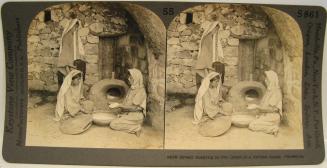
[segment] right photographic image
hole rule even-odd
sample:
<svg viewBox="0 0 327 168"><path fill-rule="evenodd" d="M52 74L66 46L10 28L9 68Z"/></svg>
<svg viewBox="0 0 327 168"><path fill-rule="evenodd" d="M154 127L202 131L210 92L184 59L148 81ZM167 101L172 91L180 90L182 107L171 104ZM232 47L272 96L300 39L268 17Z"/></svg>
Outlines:
<svg viewBox="0 0 327 168"><path fill-rule="evenodd" d="M301 30L297 22L289 15L281 10L270 7L255 5L221 4L205 4L186 9L177 15L170 24L167 30L166 94L165 107L165 149L204 149L208 150L245 149L303 149L302 100L302 73L303 43Z"/></svg>

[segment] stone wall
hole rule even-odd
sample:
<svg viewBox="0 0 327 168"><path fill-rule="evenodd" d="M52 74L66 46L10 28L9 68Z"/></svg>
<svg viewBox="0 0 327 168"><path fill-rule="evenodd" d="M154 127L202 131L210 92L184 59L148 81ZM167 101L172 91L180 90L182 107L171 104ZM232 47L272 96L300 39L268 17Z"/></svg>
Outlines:
<svg viewBox="0 0 327 168"><path fill-rule="evenodd" d="M217 5L212 4L208 5L197 6L184 11L173 20L168 29L167 54L167 93L182 93L195 94L197 90L195 84L195 73L193 67L197 58L200 39L203 32L208 26L210 22L217 21L221 22L221 28L219 34L220 35L226 64L225 85L230 86L238 82L238 59L239 55L238 50L240 39L248 39L253 40L265 37L268 31L268 21L267 16L261 9L248 6L220 4ZM187 23L187 16L191 14L193 16L192 23Z"/></svg>
<svg viewBox="0 0 327 168"><path fill-rule="evenodd" d="M116 6L117 5L102 3L68 3L61 5L53 6L40 12L31 23L28 33L28 40L27 44L28 52L28 71L29 90L46 90L54 92L58 90L57 86L56 67L62 31L69 20L70 13L74 12L82 23L82 26L79 30L79 35L81 38L85 50L87 65L86 79L85 83L90 85L93 84L99 80L98 63L98 52L99 35L113 35L126 33L127 27L125 13ZM45 16L48 11L51 13L51 21L44 22Z"/></svg>

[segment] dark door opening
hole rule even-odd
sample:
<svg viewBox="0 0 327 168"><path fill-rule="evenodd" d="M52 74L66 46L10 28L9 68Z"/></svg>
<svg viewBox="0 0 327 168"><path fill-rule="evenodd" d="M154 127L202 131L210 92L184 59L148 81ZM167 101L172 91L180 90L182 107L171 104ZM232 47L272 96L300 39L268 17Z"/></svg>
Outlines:
<svg viewBox="0 0 327 168"><path fill-rule="evenodd" d="M238 75L239 81L242 81L253 80L253 77L255 65L255 47L256 43L255 40L241 40L240 38L239 49L239 66Z"/></svg>
<svg viewBox="0 0 327 168"><path fill-rule="evenodd" d="M114 76L112 76L114 71L116 55L117 51L117 38L115 37L100 37L99 46L99 69L100 79L112 78Z"/></svg>

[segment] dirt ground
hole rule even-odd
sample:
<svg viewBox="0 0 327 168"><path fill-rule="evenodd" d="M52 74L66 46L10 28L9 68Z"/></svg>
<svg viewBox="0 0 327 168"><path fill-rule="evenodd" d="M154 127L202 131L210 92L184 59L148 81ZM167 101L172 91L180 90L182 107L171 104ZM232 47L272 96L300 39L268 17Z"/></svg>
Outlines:
<svg viewBox="0 0 327 168"><path fill-rule="evenodd" d="M272 135L267 134L260 132L255 132L251 131L246 128L242 128L232 127L227 132L220 136L216 137L204 137L199 134L197 126L192 124L193 116L193 105L188 105L171 112L166 113L165 144L166 149L225 149L303 149L303 142L302 133L296 132L290 128L285 126L280 127L279 133L276 137Z"/></svg>
<svg viewBox="0 0 327 168"><path fill-rule="evenodd" d="M46 103L37 107L31 108L30 107L28 111L26 139L26 146L37 146L60 147L72 147L95 148L117 148L140 149L163 149L163 138L162 133L149 126L144 126L141 134L139 138L136 135L118 131L114 131L108 127L104 127L92 125L90 129L83 133L79 135L68 135L64 134L59 131L59 123L53 120L54 113L55 107L55 102L50 103Z"/></svg>

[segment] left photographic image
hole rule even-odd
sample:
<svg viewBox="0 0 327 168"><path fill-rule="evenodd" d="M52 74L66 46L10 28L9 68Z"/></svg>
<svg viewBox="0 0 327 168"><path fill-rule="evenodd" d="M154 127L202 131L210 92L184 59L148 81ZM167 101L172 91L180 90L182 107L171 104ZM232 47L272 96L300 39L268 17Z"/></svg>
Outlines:
<svg viewBox="0 0 327 168"><path fill-rule="evenodd" d="M47 8L39 12L31 22L29 27L27 39L28 65L28 110L27 115L26 146L69 147L98 148L156 149L163 149L164 121L165 77L166 35L166 28L158 16L150 10L138 5L130 3L86 2L68 2Z"/></svg>

